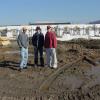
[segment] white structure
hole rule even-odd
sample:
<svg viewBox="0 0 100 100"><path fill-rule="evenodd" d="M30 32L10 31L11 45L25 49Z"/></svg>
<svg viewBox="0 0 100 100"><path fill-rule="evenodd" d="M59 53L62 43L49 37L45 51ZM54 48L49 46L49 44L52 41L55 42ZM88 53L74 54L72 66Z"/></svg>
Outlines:
<svg viewBox="0 0 100 100"><path fill-rule="evenodd" d="M45 36L47 26L49 25L53 27L57 34L58 40L63 40L67 41L68 40L80 38L91 39L100 39L100 24L76 24L60 23L36 23L32 25L19 26L21 25L17 26L8 26L0 27L0 36L5 36L9 38L10 39L16 39L22 28L25 27L28 29L27 32L29 37L32 37L35 32L35 28L38 26L40 26L42 30L42 31L44 34Z"/></svg>

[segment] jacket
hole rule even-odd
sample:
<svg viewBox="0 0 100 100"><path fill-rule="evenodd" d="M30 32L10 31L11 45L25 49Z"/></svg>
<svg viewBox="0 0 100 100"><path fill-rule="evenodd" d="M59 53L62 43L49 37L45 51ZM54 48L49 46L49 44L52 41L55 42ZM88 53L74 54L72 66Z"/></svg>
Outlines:
<svg viewBox="0 0 100 100"><path fill-rule="evenodd" d="M38 35L37 31L33 36L32 38L32 42L33 46L38 47L36 48L40 48L44 46L44 37L43 33L39 33Z"/></svg>
<svg viewBox="0 0 100 100"><path fill-rule="evenodd" d="M27 48L29 45L29 39L27 34L25 33L21 33L18 35L17 42L20 48L21 47Z"/></svg>
<svg viewBox="0 0 100 100"><path fill-rule="evenodd" d="M47 48L56 48L57 46L57 41L56 36L54 32L47 32L45 36L45 40L44 47Z"/></svg>

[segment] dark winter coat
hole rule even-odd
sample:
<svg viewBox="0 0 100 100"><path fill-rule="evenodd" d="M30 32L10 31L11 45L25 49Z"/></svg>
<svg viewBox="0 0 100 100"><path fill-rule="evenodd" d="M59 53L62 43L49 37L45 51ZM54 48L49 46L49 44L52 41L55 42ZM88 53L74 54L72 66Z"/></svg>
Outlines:
<svg viewBox="0 0 100 100"><path fill-rule="evenodd" d="M40 48L44 46L44 37L43 33L39 33L38 35L37 31L33 36L32 38L32 42L33 46L38 47L36 48Z"/></svg>

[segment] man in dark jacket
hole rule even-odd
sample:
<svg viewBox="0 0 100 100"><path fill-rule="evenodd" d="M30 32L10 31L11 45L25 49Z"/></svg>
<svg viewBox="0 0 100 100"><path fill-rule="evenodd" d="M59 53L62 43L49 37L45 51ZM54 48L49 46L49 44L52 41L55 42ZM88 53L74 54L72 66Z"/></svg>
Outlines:
<svg viewBox="0 0 100 100"><path fill-rule="evenodd" d="M40 62L41 66L44 66L44 62L43 53L44 39L44 36L42 32L41 34L41 28L40 27L36 27L36 32L33 36L32 39L32 43L34 47L34 62L35 66L38 66L38 51L40 54Z"/></svg>

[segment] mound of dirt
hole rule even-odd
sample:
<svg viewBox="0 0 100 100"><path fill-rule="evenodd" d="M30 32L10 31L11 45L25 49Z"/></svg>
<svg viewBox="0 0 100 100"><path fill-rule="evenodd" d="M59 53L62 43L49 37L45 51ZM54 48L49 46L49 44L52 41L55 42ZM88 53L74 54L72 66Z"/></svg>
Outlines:
<svg viewBox="0 0 100 100"><path fill-rule="evenodd" d="M85 41L85 39L83 44L83 40L82 41L78 43L76 40L76 42L70 41L72 42L58 42L57 52L58 64L58 68L56 69L51 69L47 67L42 67L40 66L36 68L34 68L34 63L33 59L34 57L33 48L31 45L29 48L29 56L28 69L21 72L18 71L20 58L20 54L17 45L14 44L12 49L11 47L1 48L0 51L3 54L0 54L0 100L99 100L100 98L100 49L94 48L92 49L88 48L84 45L82 45L88 41ZM96 41L95 45L99 45L97 41ZM44 59L45 57L45 52L44 54ZM89 45L91 44L87 44L85 45Z"/></svg>

